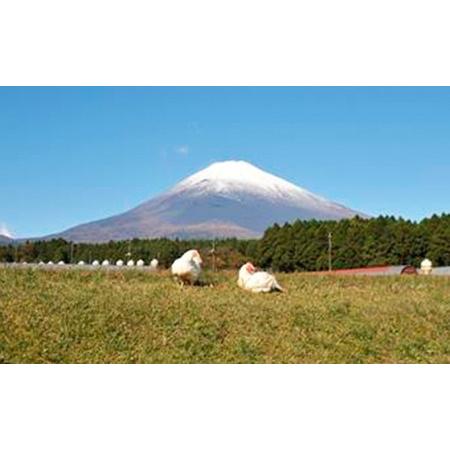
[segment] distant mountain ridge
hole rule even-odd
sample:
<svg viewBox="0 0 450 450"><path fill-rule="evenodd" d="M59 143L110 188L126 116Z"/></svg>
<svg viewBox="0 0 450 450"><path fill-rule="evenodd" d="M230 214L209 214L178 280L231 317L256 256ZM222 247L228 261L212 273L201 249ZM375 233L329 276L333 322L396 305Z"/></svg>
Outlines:
<svg viewBox="0 0 450 450"><path fill-rule="evenodd" d="M15 240L5 235L1 235L0 233L0 244L9 244L13 242Z"/></svg>
<svg viewBox="0 0 450 450"><path fill-rule="evenodd" d="M80 225L57 234L45 237L46 239L59 237L77 242L102 242L135 238L219 238L224 237L253 238L260 237L266 228L277 222L281 223L298 219L306 220L311 219L336 220L365 215L316 195L283 179L264 171L245 161L226 161L216 163L184 179L168 191L124 213L104 219Z"/></svg>

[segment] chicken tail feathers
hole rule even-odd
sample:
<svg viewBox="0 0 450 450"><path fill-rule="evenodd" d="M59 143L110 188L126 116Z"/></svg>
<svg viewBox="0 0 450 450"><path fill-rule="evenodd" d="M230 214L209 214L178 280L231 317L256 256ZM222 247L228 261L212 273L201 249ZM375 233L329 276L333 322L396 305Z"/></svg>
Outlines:
<svg viewBox="0 0 450 450"><path fill-rule="evenodd" d="M285 292L285 290L280 286L278 282L275 282L273 288L273 290L280 292Z"/></svg>

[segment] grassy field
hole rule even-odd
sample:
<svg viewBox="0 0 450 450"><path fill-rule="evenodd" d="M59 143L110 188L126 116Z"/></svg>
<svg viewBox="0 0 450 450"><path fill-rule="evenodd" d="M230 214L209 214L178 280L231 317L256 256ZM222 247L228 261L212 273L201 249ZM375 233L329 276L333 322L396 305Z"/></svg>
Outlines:
<svg viewBox="0 0 450 450"><path fill-rule="evenodd" d="M258 295L242 292L236 285L234 274L224 273L207 276L216 287L178 287L167 274L150 274L137 271L112 272L71 270L52 271L0 269L0 361L11 363L401 363L450 363L450 279L443 277L339 277L292 274L279 276L279 282L289 290L284 294Z"/></svg>

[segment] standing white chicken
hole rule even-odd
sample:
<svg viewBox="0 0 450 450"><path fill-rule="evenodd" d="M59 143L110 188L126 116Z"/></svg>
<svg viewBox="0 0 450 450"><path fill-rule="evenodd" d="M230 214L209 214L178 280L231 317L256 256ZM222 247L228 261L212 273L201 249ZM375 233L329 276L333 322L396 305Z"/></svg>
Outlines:
<svg viewBox="0 0 450 450"><path fill-rule="evenodd" d="M171 267L172 274L184 284L193 284L197 281L199 277L201 272L202 258L197 250L190 250L185 253L179 258L175 260Z"/></svg>
<svg viewBox="0 0 450 450"><path fill-rule="evenodd" d="M266 272L257 272L255 268L252 263L249 262L242 266L239 272L238 285L244 289L255 293L277 291L283 292L283 289L278 283L274 276Z"/></svg>

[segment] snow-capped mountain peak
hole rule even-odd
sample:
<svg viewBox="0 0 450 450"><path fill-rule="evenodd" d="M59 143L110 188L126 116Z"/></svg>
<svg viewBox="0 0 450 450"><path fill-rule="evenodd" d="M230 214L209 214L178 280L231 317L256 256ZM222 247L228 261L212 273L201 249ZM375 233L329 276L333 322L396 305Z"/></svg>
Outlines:
<svg viewBox="0 0 450 450"><path fill-rule="evenodd" d="M230 161L216 162L182 181L178 186L183 187L188 187L202 183L208 182L214 185L225 185L232 186L236 184L242 186L246 186L250 189L255 187L260 188L264 187L281 188L291 188L295 186L282 179L268 173L245 161L236 161L232 160Z"/></svg>
<svg viewBox="0 0 450 450"><path fill-rule="evenodd" d="M58 235L69 240L80 241L103 241L136 238L174 237L181 238L212 238L229 237L252 238L261 236L266 228L276 223L282 223L300 219L338 220L352 217L360 213L320 197L290 182L269 173L245 161L224 161L215 163L184 179L167 192L153 198L130 210L116 216L77 226Z"/></svg>
<svg viewBox="0 0 450 450"><path fill-rule="evenodd" d="M328 203L327 200L275 175L269 173L245 161L239 160L230 160L214 163L202 170L183 180L175 186L172 192L191 191L197 191L197 195L201 195L214 193L231 196L245 193L264 197L268 200L273 200L282 199L285 201L300 201L308 203Z"/></svg>

